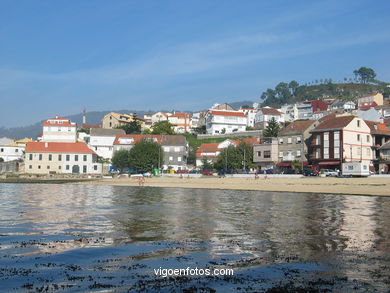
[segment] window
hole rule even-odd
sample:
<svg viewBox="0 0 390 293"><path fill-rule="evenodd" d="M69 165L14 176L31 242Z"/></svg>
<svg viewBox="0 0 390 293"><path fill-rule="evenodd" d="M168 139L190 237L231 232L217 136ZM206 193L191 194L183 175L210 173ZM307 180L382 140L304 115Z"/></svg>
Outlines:
<svg viewBox="0 0 390 293"><path fill-rule="evenodd" d="M66 155L66 161L70 161L70 155Z"/></svg>
<svg viewBox="0 0 390 293"><path fill-rule="evenodd" d="M357 120L357 127L360 127L360 120Z"/></svg>
<svg viewBox="0 0 390 293"><path fill-rule="evenodd" d="M296 151L296 156L299 157L301 156L301 151L299 150Z"/></svg>
<svg viewBox="0 0 390 293"><path fill-rule="evenodd" d="M33 160L33 155L31 154L29 154L29 160Z"/></svg>
<svg viewBox="0 0 390 293"><path fill-rule="evenodd" d="M334 150L334 158L338 158L336 159L340 158L340 152L338 151L340 151L339 147L335 147Z"/></svg>
<svg viewBox="0 0 390 293"><path fill-rule="evenodd" d="M97 165L94 165L94 170L97 171Z"/></svg>
<svg viewBox="0 0 390 293"><path fill-rule="evenodd" d="M290 136L288 139L288 144L291 144L292 142L292 138Z"/></svg>
<svg viewBox="0 0 390 293"><path fill-rule="evenodd" d="M61 166L60 166L57 168L61 170Z"/></svg>
<svg viewBox="0 0 390 293"><path fill-rule="evenodd" d="M83 173L87 173L87 166L85 165L83 165Z"/></svg>
<svg viewBox="0 0 390 293"><path fill-rule="evenodd" d="M371 152L370 148L367 148L367 156L371 156Z"/></svg>
<svg viewBox="0 0 390 293"><path fill-rule="evenodd" d="M4 152L4 148L1 148L0 151L3 152Z"/></svg>
<svg viewBox="0 0 390 293"><path fill-rule="evenodd" d="M261 157L261 151L257 151L257 156L260 157Z"/></svg>
<svg viewBox="0 0 390 293"><path fill-rule="evenodd" d="M315 144L318 145L320 144L320 135L316 135L316 139Z"/></svg>
<svg viewBox="0 0 390 293"><path fill-rule="evenodd" d="M69 170L69 167L71 166L67 165L66 166L66 170Z"/></svg>
<svg viewBox="0 0 390 293"><path fill-rule="evenodd" d="M329 141L329 132L324 132L324 142Z"/></svg>
<svg viewBox="0 0 390 293"><path fill-rule="evenodd" d="M279 152L279 157L283 157L283 152Z"/></svg>
<svg viewBox="0 0 390 293"><path fill-rule="evenodd" d="M337 131L335 131L334 134L334 139L335 141L339 141L340 133Z"/></svg>
<svg viewBox="0 0 390 293"><path fill-rule="evenodd" d="M29 169L32 169L32 165L29 165Z"/></svg>
<svg viewBox="0 0 390 293"><path fill-rule="evenodd" d="M367 142L370 142L370 135L367 135Z"/></svg>
<svg viewBox="0 0 390 293"><path fill-rule="evenodd" d="M58 161L61 161L62 159L62 155L58 155Z"/></svg>
<svg viewBox="0 0 390 293"><path fill-rule="evenodd" d="M47 169L50 169L50 166L48 164Z"/></svg>
<svg viewBox="0 0 390 293"><path fill-rule="evenodd" d="M83 155L83 161L87 161L87 155Z"/></svg>
<svg viewBox="0 0 390 293"><path fill-rule="evenodd" d="M324 148L324 159L328 159L329 157L329 148Z"/></svg>
<svg viewBox="0 0 390 293"><path fill-rule="evenodd" d="M269 151L264 151L264 158L270 158L271 156L271 152Z"/></svg>
<svg viewBox="0 0 390 293"><path fill-rule="evenodd" d="M39 154L39 160L42 160L42 154Z"/></svg>
<svg viewBox="0 0 390 293"><path fill-rule="evenodd" d="M315 153L315 157L316 159L320 159L321 158L320 153L320 149L318 149L320 148L316 149Z"/></svg>
<svg viewBox="0 0 390 293"><path fill-rule="evenodd" d="M357 134L357 141L360 141L360 134Z"/></svg>
<svg viewBox="0 0 390 293"><path fill-rule="evenodd" d="M41 169L41 167L42 166L38 165L38 169Z"/></svg>
<svg viewBox="0 0 390 293"><path fill-rule="evenodd" d="M48 156L50 162L51 160L52 162L52 154L49 154L49 158Z"/></svg>
<svg viewBox="0 0 390 293"><path fill-rule="evenodd" d="M20 149L15 149L15 152L18 152L19 150Z"/></svg>
<svg viewBox="0 0 390 293"><path fill-rule="evenodd" d="M164 152L169 152L170 150L170 148L168 147L164 147Z"/></svg>
<svg viewBox="0 0 390 293"><path fill-rule="evenodd" d="M283 144L283 138L280 138L279 140L279 144Z"/></svg>
<svg viewBox="0 0 390 293"><path fill-rule="evenodd" d="M175 152L179 152L180 150L180 148L179 147L175 147L174 150Z"/></svg>
<svg viewBox="0 0 390 293"><path fill-rule="evenodd" d="M74 157L75 161L78 161L78 155L74 155L76 156Z"/></svg>
<svg viewBox="0 0 390 293"><path fill-rule="evenodd" d="M169 161L173 161L173 157L171 155L169 158Z"/></svg>
<svg viewBox="0 0 390 293"><path fill-rule="evenodd" d="M178 157L178 162L181 162L182 161L182 157Z"/></svg>
<svg viewBox="0 0 390 293"><path fill-rule="evenodd" d="M299 135L296 139L297 143L301 143L301 137Z"/></svg>

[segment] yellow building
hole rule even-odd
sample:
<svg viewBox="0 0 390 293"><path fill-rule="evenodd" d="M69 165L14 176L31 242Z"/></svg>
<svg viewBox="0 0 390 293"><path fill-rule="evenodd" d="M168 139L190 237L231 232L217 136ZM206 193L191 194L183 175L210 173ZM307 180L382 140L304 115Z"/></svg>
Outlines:
<svg viewBox="0 0 390 293"><path fill-rule="evenodd" d="M123 114L112 112L110 112L103 117L102 122L102 128L108 129L117 128L117 127L125 125L135 120L138 121L141 125L141 129L145 129L145 120L141 118L134 115L128 114Z"/></svg>

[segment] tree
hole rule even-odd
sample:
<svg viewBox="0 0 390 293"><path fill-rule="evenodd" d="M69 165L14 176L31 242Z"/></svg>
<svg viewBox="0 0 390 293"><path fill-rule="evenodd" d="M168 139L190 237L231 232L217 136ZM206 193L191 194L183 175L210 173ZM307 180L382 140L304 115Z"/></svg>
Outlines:
<svg viewBox="0 0 390 293"><path fill-rule="evenodd" d="M193 133L200 134L206 134L206 125L201 126L192 128Z"/></svg>
<svg viewBox="0 0 390 293"><path fill-rule="evenodd" d="M264 131L264 134L263 132L264 137L277 137L278 133L280 129L280 127L278 123L277 122L274 117L269 121L268 125Z"/></svg>
<svg viewBox="0 0 390 293"><path fill-rule="evenodd" d="M201 159L202 165L202 170L211 170L213 167L212 163L209 162L207 158L208 157L204 157Z"/></svg>
<svg viewBox="0 0 390 293"><path fill-rule="evenodd" d="M290 90L292 95L295 96L298 88L299 87L299 83L297 81L293 80L289 83L289 85L288 86Z"/></svg>
<svg viewBox="0 0 390 293"><path fill-rule="evenodd" d="M153 124L152 129L152 134L161 134L159 135L165 134L170 135L175 134L175 133L172 127L174 126L168 121L166 120L162 121L160 121Z"/></svg>
<svg viewBox="0 0 390 293"><path fill-rule="evenodd" d="M147 139L143 139L135 144L131 149L129 153L129 167L137 170L137 172L146 172L151 171L155 168L161 167L163 162L163 152L160 144L153 141Z"/></svg>
<svg viewBox="0 0 390 293"><path fill-rule="evenodd" d="M355 76L355 78L359 78L362 83L366 83L375 78L376 76L376 74L374 70L370 68L366 67L362 67L357 70L354 70L353 72Z"/></svg>
<svg viewBox="0 0 390 293"><path fill-rule="evenodd" d="M132 121L123 125L116 127L119 129L123 129L126 133L127 134L140 134L141 132L141 125L139 121L135 120Z"/></svg>
<svg viewBox="0 0 390 293"><path fill-rule="evenodd" d="M275 91L280 103L282 104L287 102L291 95L288 84L284 82L280 82L275 88Z"/></svg>
<svg viewBox="0 0 390 293"><path fill-rule="evenodd" d="M121 174L125 168L129 168L129 160L130 154L129 150L123 150L125 149L121 150L115 151L111 160L112 163L114 167L118 168L120 170Z"/></svg>
<svg viewBox="0 0 390 293"><path fill-rule="evenodd" d="M300 171L301 169L302 171L302 163L300 161L296 160L295 159L292 163L292 169L296 172Z"/></svg>
<svg viewBox="0 0 390 293"><path fill-rule="evenodd" d="M218 157L217 161L214 165L215 168L219 170L224 170L237 171L241 170L245 168L246 169L254 167L253 160L253 150L252 145L248 144L249 143L242 142L238 147L232 145L225 149L221 151Z"/></svg>

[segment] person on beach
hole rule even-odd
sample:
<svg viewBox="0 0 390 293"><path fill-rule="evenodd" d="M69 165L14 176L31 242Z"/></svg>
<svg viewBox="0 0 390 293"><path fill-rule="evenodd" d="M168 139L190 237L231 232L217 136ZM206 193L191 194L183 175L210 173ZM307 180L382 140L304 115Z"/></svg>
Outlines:
<svg viewBox="0 0 390 293"><path fill-rule="evenodd" d="M267 177L267 173L265 169L264 171L264 178L266 181Z"/></svg>

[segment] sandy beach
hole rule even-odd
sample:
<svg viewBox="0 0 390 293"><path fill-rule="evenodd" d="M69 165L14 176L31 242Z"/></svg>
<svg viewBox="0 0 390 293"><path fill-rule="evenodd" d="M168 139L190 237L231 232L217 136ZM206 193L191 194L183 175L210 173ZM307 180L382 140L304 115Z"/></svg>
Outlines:
<svg viewBox="0 0 390 293"><path fill-rule="evenodd" d="M249 178L229 178L207 177L196 178L162 177L145 178L145 187L163 187L186 188L222 189L243 190L257 190L268 191L291 192L307 192L318 193L341 194L372 195L390 196L390 178L379 177L357 178L335 178L331 177L323 178L314 177L296 178L272 178L264 179L264 176L260 176L257 180L253 177ZM112 186L139 186L138 180L133 178L123 178L119 179L105 179L88 182L81 182L76 184L114 185Z"/></svg>

